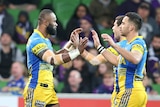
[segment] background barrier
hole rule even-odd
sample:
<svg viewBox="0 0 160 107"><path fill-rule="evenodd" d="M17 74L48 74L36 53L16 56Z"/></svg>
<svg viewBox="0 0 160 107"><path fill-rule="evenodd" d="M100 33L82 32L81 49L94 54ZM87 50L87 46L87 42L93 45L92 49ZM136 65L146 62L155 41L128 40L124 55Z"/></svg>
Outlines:
<svg viewBox="0 0 160 107"><path fill-rule="evenodd" d="M59 98L59 100L61 107L110 107L110 99L111 95L103 94L57 94ZM24 107L24 102L23 97L19 96L15 96L7 94L1 94L0 92L0 107ZM147 107L160 107L160 96L148 96L148 100Z"/></svg>

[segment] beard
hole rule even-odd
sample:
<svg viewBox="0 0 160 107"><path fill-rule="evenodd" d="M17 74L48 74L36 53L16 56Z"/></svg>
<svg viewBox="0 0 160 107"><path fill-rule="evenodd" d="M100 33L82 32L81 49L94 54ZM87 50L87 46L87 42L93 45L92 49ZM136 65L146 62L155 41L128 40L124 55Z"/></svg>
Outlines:
<svg viewBox="0 0 160 107"><path fill-rule="evenodd" d="M155 53L159 53L160 55L160 48L155 48L153 47Z"/></svg>
<svg viewBox="0 0 160 107"><path fill-rule="evenodd" d="M55 37L57 33L56 28L55 28L50 24L49 24L46 29L46 32L50 35L54 37Z"/></svg>

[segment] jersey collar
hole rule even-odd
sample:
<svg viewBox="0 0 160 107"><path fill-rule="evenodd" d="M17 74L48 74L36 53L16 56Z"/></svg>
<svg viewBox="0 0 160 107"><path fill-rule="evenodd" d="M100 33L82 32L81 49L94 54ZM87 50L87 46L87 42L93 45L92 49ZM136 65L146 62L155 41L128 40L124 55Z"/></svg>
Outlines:
<svg viewBox="0 0 160 107"><path fill-rule="evenodd" d="M40 36L41 37L44 39L46 39L43 35L38 29L34 29L34 32L38 33Z"/></svg>
<svg viewBox="0 0 160 107"><path fill-rule="evenodd" d="M141 36L136 36L129 42L127 43L129 44L138 38L143 39L143 37Z"/></svg>

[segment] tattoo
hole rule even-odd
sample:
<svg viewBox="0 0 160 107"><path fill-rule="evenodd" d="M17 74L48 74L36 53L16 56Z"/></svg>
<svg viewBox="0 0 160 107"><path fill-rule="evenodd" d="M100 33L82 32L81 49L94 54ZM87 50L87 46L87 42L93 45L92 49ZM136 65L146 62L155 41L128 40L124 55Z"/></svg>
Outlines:
<svg viewBox="0 0 160 107"><path fill-rule="evenodd" d="M52 65L54 65L54 60L52 56L50 63Z"/></svg>
<svg viewBox="0 0 160 107"><path fill-rule="evenodd" d="M38 56L41 60L43 55L48 49L44 49L46 50L41 51L38 55Z"/></svg>
<svg viewBox="0 0 160 107"><path fill-rule="evenodd" d="M62 49L57 52L55 53L58 54L67 53L68 51L66 49Z"/></svg>
<svg viewBox="0 0 160 107"><path fill-rule="evenodd" d="M62 58L65 63L71 61L71 59L68 53L64 53L66 54L62 54Z"/></svg>

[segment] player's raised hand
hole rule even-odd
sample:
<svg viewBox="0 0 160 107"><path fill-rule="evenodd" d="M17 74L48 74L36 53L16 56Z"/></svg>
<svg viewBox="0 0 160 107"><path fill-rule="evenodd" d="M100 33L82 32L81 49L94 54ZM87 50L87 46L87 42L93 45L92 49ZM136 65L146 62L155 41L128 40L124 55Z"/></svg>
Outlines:
<svg viewBox="0 0 160 107"><path fill-rule="evenodd" d="M104 40L104 41L108 42L112 47L113 45L114 47L115 43L111 37L110 35L106 34L102 34L101 36Z"/></svg>
<svg viewBox="0 0 160 107"><path fill-rule="evenodd" d="M84 53L83 52L87 45L88 39L87 37L82 38L84 39L80 38L80 40L79 44L78 49L80 53Z"/></svg>
<svg viewBox="0 0 160 107"><path fill-rule="evenodd" d="M101 45L97 32L94 30L90 31L92 32L92 36L94 41L94 44L96 48L100 45Z"/></svg>
<svg viewBox="0 0 160 107"><path fill-rule="evenodd" d="M70 39L72 42L74 47L77 47L79 44L79 34L83 31L82 28L78 28L74 30L71 34Z"/></svg>

